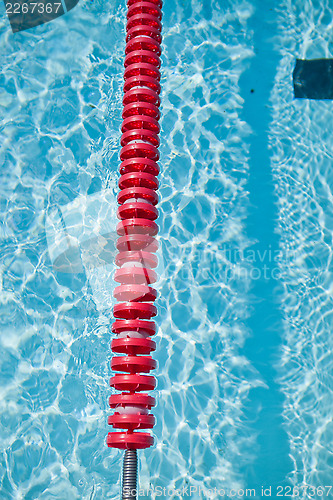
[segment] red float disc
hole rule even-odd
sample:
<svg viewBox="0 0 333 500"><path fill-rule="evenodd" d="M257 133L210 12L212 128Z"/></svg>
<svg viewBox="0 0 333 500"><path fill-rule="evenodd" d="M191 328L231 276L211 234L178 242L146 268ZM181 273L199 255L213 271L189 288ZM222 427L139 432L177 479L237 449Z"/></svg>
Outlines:
<svg viewBox="0 0 333 500"><path fill-rule="evenodd" d="M145 268L135 267L127 267L125 268L120 268L115 271L114 280L122 284L143 284L148 285L153 283L157 281L157 275L153 270Z"/></svg>
<svg viewBox="0 0 333 500"><path fill-rule="evenodd" d="M151 15L160 20L162 19L162 14L160 8L155 4L151 2L141 2L143 1L136 3L131 5L128 9L127 14L127 19L129 19L133 16L145 14L147 14Z"/></svg>
<svg viewBox="0 0 333 500"><path fill-rule="evenodd" d="M120 371L130 373L140 373L142 372L147 373L155 369L157 364L155 360L150 356L114 356L111 361L111 369L115 371Z"/></svg>
<svg viewBox="0 0 333 500"><path fill-rule="evenodd" d="M155 301L157 297L157 293L155 289L146 285L136 285L130 284L132 285L121 285L115 288L113 295L118 301L134 301L151 302Z"/></svg>
<svg viewBox="0 0 333 500"><path fill-rule="evenodd" d="M154 389L156 385L156 380L154 376L149 375L127 374L117 374L110 379L110 386L117 390L122 391L150 391Z"/></svg>
<svg viewBox="0 0 333 500"><path fill-rule="evenodd" d="M141 198L145 199L151 203L151 204L156 205L158 201L158 196L155 190L149 188L143 187L131 187L127 188L123 188L117 196L117 200L119 204L123 204L127 199L136 198Z"/></svg>
<svg viewBox="0 0 333 500"><path fill-rule="evenodd" d="M125 81L128 78L139 75L144 75L152 77L159 81L160 81L161 75L159 69L155 66L151 64L145 63L135 63L126 67L124 73L124 77Z"/></svg>
<svg viewBox="0 0 333 500"><path fill-rule="evenodd" d="M128 202L120 206L117 211L117 215L119 219L124 220L135 218L141 218L151 220L156 220L158 216L158 212L156 208L151 204L138 201Z"/></svg>
<svg viewBox="0 0 333 500"><path fill-rule="evenodd" d="M122 302L114 305L113 310L113 315L115 318L128 319L148 319L148 320L157 315L157 310L155 306L149 302Z"/></svg>
<svg viewBox="0 0 333 500"><path fill-rule="evenodd" d="M144 449L149 447L153 445L154 439L149 433L137 432L130 433L130 432L123 433L119 432L113 432L108 434L106 442L108 447L111 447L121 449Z"/></svg>
<svg viewBox="0 0 333 500"><path fill-rule="evenodd" d="M152 204L148 203L141 202L135 201L137 202L128 202L120 206L117 211L117 217L123 220L133 218L142 218L152 220L156 220L158 216L158 211Z"/></svg>
<svg viewBox="0 0 333 500"><path fill-rule="evenodd" d="M123 147L120 152L120 158L122 161L130 158L137 157L141 157L148 158L155 161L159 161L159 152L157 148L151 144L144 142L138 142L134 143L131 143Z"/></svg>
<svg viewBox="0 0 333 500"><path fill-rule="evenodd" d="M153 77L141 74L140 74L127 78L125 82L124 83L124 92L126 92L132 88L134 88L138 86L145 86L150 88L156 92L158 94L160 93L161 89L161 87L158 81L154 78Z"/></svg>
<svg viewBox="0 0 333 500"><path fill-rule="evenodd" d="M152 26L150 26L145 24L143 25L139 25L135 26L128 31L126 38L126 42L128 42L134 38L134 37L143 36L147 36L155 40L160 44L162 43L162 38L160 30Z"/></svg>
<svg viewBox="0 0 333 500"><path fill-rule="evenodd" d="M148 335L153 336L156 332L156 325L154 322L141 320L116 320L112 325L112 332L118 334L125 331L145 331Z"/></svg>
<svg viewBox="0 0 333 500"><path fill-rule="evenodd" d="M121 394L115 394L110 396L109 401L109 405L111 408L115 408L119 406L124 406L122 407L131 406L139 406L150 410L156 403L155 398L147 394L143 393L123 393Z"/></svg>
<svg viewBox="0 0 333 500"><path fill-rule="evenodd" d="M137 36L133 38L126 43L125 52L126 55L133 51L143 50L153 52L160 56L161 54L161 50L160 45L157 41L152 38L148 36Z"/></svg>
<svg viewBox="0 0 333 500"><path fill-rule="evenodd" d="M148 429L152 428L155 424L155 417L151 414L122 414L116 413L108 417L108 424L113 426L114 428L127 429L132 431L136 429Z"/></svg>
<svg viewBox="0 0 333 500"><path fill-rule="evenodd" d="M124 189L132 187L142 187L154 190L157 190L159 186L158 179L154 176L150 174L143 172L137 172L133 173L129 173L122 176L119 181L118 185L120 189Z"/></svg>
<svg viewBox="0 0 333 500"><path fill-rule="evenodd" d="M117 338L112 340L111 345L111 351L118 353L124 353L128 355L140 355L149 354L156 349L156 343L149 338L131 338Z"/></svg>
<svg viewBox="0 0 333 500"><path fill-rule="evenodd" d="M156 239L148 235L136 234L131 235L126 235L122 237L118 238L116 246L119 252L126 251L136 251L143 250L151 252L156 252L158 249L158 243Z"/></svg>
<svg viewBox="0 0 333 500"><path fill-rule="evenodd" d="M132 130L126 132L122 134L121 139L121 146L126 146L134 142L136 143L140 141L145 143L149 143L154 146L158 147L160 143L159 138L157 134L147 129L138 129Z"/></svg>
<svg viewBox="0 0 333 500"><path fill-rule="evenodd" d="M126 105L123 109L122 116L124 119L130 117L138 115L142 115L149 116L157 120L160 118L160 113L158 107L153 104L145 102L137 101Z"/></svg>
<svg viewBox="0 0 333 500"><path fill-rule="evenodd" d="M152 117L144 115L134 115L123 120L121 131L124 132L135 129L145 129L150 130L155 133L158 134L160 130L159 124L157 120Z"/></svg>
<svg viewBox="0 0 333 500"><path fill-rule="evenodd" d="M150 2L155 4L160 8L162 8L162 0L149 0ZM127 2L127 6L130 6L134 4L143 1L141 0L128 0Z"/></svg>
<svg viewBox="0 0 333 500"><path fill-rule="evenodd" d="M140 64L145 63L150 64L156 67L156 68L160 68L161 64L161 62L159 56L153 52L146 50L139 50L137 51L133 51L126 55L124 62L124 67L126 68L131 65L136 64Z"/></svg>
<svg viewBox="0 0 333 500"><path fill-rule="evenodd" d="M158 232L158 227L156 223L147 219L137 218L129 219L120 221L117 225L116 230L118 235L121 236L132 234L146 234L150 236L155 236Z"/></svg>
<svg viewBox="0 0 333 500"><path fill-rule="evenodd" d="M136 87L129 90L124 94L123 101L124 106L133 102L149 102L153 104L158 107L160 104L160 99L158 93L153 90L149 88L140 88Z"/></svg>
<svg viewBox="0 0 333 500"><path fill-rule="evenodd" d="M123 175L127 173L134 172L138 172L140 171L149 173L152 175L157 176L159 173L159 166L155 161L144 158L133 158L128 160L123 161L120 166L120 174Z"/></svg>
<svg viewBox="0 0 333 500"><path fill-rule="evenodd" d="M139 25L148 25L154 27L160 31L161 33L162 29L161 21L154 16L150 14L138 14L136 15L132 15L130 19L128 19L126 26L126 30L127 32L132 28Z"/></svg>
<svg viewBox="0 0 333 500"><path fill-rule="evenodd" d="M133 261L140 262L145 266L143 267L154 268L158 266L158 260L157 256L150 252L144 251L124 251L117 254L115 260L116 265L120 267L126 262Z"/></svg>

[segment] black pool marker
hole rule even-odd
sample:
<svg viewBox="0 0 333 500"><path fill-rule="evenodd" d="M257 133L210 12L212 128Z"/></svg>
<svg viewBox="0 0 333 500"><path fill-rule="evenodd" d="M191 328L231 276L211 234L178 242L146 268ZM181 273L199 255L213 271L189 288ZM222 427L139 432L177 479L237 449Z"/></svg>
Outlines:
<svg viewBox="0 0 333 500"><path fill-rule="evenodd" d="M316 100L325 99L333 99L333 59L320 59L306 60L296 59L296 65L293 74L294 95L295 98L318 99Z"/></svg>

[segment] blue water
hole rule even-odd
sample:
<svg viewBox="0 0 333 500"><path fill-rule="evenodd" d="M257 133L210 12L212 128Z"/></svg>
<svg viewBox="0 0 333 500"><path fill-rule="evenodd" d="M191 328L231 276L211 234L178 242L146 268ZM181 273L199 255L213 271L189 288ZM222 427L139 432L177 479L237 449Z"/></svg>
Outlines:
<svg viewBox="0 0 333 500"><path fill-rule="evenodd" d="M191 487L192 498L223 498L209 494L209 489L225 490L225 497L248 498L244 490L253 488L252 498L263 498L262 486L272 498L328 498L333 478L332 271L333 188L332 101L294 100L292 80L295 59L332 58L332 8L327 0L228 1L165 0L163 27L160 205L158 330L156 354L158 383L154 448L139 452L141 499L155 498L146 488L166 488L166 498L188 498L182 488ZM0 196L0 322L0 499L119 499L122 452L106 447L109 386L114 251L106 252L114 240L121 110L125 14L125 2L82 1L70 13L48 24L13 35L3 7L1 11L0 136L1 171Z"/></svg>

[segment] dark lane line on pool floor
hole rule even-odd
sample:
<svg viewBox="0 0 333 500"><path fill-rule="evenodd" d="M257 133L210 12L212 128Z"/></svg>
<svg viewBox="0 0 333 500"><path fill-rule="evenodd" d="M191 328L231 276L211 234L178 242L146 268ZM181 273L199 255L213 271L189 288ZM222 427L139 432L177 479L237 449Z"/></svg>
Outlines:
<svg viewBox="0 0 333 500"><path fill-rule="evenodd" d="M277 374L274 368L281 352L283 325L283 319L278 302L276 268L277 264L274 258L279 250L279 237L275 231L277 223L277 211L270 157L268 133L272 119L269 99L280 58L279 54L274 48L272 37L277 33L276 14L273 1L263 2L259 1L253 3L255 10L248 22L249 29L253 31L253 37L255 54L248 69L242 75L239 82L241 95L244 100L242 117L250 126L253 132L250 137L249 180L247 186L249 193L249 214L247 220L247 236L256 242L251 248L252 253L258 257L253 264L256 268L252 278L250 300L251 312L246 324L251 334L244 345L244 354L258 372L260 377L267 387L255 388L250 391L248 401L244 411L244 419L247 426L257 437L257 446L254 450L256 458L245 474L247 485L254 485L258 488L272 486L272 497L277 486L289 484L288 477L293 468L289 453L288 437L283 428L283 409L284 397L276 380Z"/></svg>

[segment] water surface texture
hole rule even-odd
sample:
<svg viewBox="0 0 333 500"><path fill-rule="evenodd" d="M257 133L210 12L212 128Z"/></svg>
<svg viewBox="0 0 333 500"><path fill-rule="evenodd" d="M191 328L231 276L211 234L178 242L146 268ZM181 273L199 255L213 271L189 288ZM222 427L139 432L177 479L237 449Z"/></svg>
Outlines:
<svg viewBox="0 0 333 500"><path fill-rule="evenodd" d="M159 261L156 373L158 381L154 447L140 452L140 488L168 488L167 498L186 498L178 489L192 487L192 498L207 498L207 489L254 489L251 498L262 498L261 488L271 487L271 498L277 498L278 487L325 486L332 481L333 456L332 441L332 261L332 101L294 99L292 75L296 59L332 58L332 8L327 0L216 0L165 0L163 14L162 92ZM119 499L122 451L106 448L110 366L115 218L119 158L126 3L81 0L75 10L48 24L14 35L2 6L0 26L0 158L0 279L0 499L40 500ZM146 500L156 497L147 491L140 497Z"/></svg>

